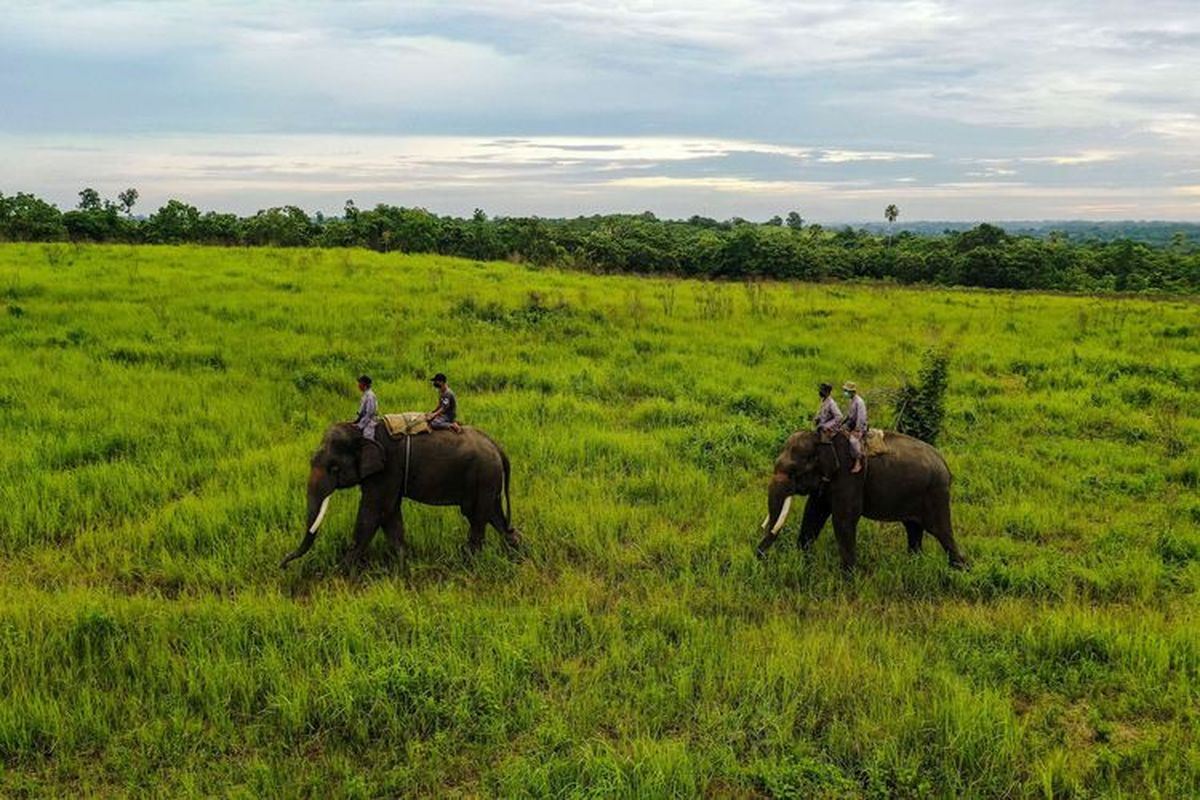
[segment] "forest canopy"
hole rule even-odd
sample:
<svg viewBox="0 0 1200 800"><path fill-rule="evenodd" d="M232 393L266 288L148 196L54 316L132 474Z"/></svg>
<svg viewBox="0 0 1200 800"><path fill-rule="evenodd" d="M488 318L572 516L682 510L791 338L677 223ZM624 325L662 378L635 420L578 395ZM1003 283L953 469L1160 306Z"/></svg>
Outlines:
<svg viewBox="0 0 1200 800"><path fill-rule="evenodd" d="M348 200L341 216L312 215L294 205L266 209L249 216L206 211L174 198L148 216L133 216L137 190L122 191L116 200L103 200L95 190L84 189L77 208L65 211L31 194L0 195L0 241L53 241L245 246L360 247L383 252L432 253L484 260L504 260L606 272L662 274L733 279L889 280L901 283L1095 292L1200 291L1200 251L1183 224L1167 238L1158 222L1151 241L1109 235L1080 237L1061 231L1012 233L988 223L934 233L846 227L833 229L806 223L797 211L759 224L737 218L721 221L696 215L686 220L663 220L650 213L599 215L573 218L491 217L479 209L469 218L438 215L423 209L382 204L363 210Z"/></svg>

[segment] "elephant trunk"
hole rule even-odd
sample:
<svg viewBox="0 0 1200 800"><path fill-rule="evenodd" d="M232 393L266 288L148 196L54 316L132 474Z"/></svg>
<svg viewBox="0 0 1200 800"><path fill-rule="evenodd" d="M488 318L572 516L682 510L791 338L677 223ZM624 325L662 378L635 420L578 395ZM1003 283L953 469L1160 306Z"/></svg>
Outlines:
<svg viewBox="0 0 1200 800"><path fill-rule="evenodd" d="M310 480L308 495L308 504L306 532L301 544L281 562L281 568L286 566L290 562L303 556L310 550L315 541L317 533L327 513L333 490L322 485L325 481L319 480Z"/></svg>
<svg viewBox="0 0 1200 800"><path fill-rule="evenodd" d="M765 556L766 552L771 546L786 523L791 508L793 491L790 482L785 478L781 478L777 476L770 486L768 494L768 513L762 524L762 529L767 532L755 551L760 559Z"/></svg>
<svg viewBox="0 0 1200 800"><path fill-rule="evenodd" d="M301 557L309 551L315 541L316 535L315 531L308 531L298 548L287 556L280 564L281 568L285 567L292 561Z"/></svg>

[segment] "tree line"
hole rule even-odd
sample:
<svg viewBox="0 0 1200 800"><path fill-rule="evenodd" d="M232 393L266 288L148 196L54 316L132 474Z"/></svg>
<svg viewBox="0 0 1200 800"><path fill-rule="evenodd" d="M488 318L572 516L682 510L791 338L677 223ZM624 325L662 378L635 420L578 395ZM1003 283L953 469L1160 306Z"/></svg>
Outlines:
<svg viewBox="0 0 1200 800"><path fill-rule="evenodd" d="M32 194L0 195L0 241L54 241L300 247L363 247L383 252L434 253L483 260L503 260L592 270L738 279L768 278L805 280L870 279L905 283L1098 292L1200 291L1200 250L1180 232L1167 244L1149 244L1129 239L1079 241L1060 236L1014 235L991 223L930 236L901 231L893 235L846 227L834 229L807 223L797 211L759 224L738 218L723 221L697 216L684 220L662 220L650 213L600 215L563 219L532 217L490 217L479 209L469 218L436 215L423 209L380 204L364 210L348 200L340 216L311 215L294 205L263 209L249 216L206 211L174 198L148 216L133 215L139 193L130 188L111 201L85 188L77 208L64 211ZM894 221L894 206L888 206L888 224Z"/></svg>

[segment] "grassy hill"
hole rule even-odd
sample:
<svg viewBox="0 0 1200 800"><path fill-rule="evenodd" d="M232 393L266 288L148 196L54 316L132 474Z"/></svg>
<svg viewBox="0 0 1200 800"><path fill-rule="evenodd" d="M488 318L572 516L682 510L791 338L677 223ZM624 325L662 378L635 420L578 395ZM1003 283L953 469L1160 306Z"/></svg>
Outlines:
<svg viewBox="0 0 1200 800"><path fill-rule="evenodd" d="M1200 792L1200 414L1200 308L1197 303L835 285L727 284L590 276L500 264L350 251L12 245L0 252L0 795L142 794L228 796L862 796L1193 795ZM946 429L941 446L954 473L956 534L974 568L952 573L932 539L921 558L907 556L901 526L863 522L858 574L843 580L829 530L806 561L794 547L796 519L764 564L753 559L771 464L784 438L814 412L817 381L857 380L880 423L891 422L886 398L932 344L952 348ZM383 411L433 407L427 375L448 372L465 420L494 434L513 458L513 514L531 549L524 561L507 559L493 534L477 560L464 557L465 523L455 511L407 505L408 573L393 563L381 536L357 580L338 573L358 494L338 493L313 553L284 572L276 564L301 538L307 461L327 423L355 413L354 375L372 373Z"/></svg>

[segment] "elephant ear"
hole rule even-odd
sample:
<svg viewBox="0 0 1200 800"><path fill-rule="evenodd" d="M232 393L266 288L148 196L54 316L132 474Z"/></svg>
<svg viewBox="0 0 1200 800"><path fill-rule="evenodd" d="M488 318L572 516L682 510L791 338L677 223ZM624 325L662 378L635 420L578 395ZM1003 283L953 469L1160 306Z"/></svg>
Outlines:
<svg viewBox="0 0 1200 800"><path fill-rule="evenodd" d="M818 454L818 448L819 440L816 434L805 431L793 435L789 442L789 454L797 466L816 461Z"/></svg>
<svg viewBox="0 0 1200 800"><path fill-rule="evenodd" d="M358 459L358 472L360 480L382 471L385 465L385 453L383 447L377 443L364 440L359 448Z"/></svg>

